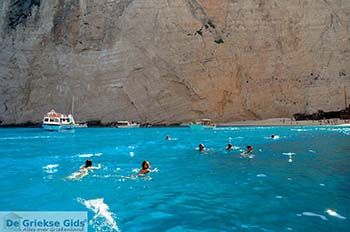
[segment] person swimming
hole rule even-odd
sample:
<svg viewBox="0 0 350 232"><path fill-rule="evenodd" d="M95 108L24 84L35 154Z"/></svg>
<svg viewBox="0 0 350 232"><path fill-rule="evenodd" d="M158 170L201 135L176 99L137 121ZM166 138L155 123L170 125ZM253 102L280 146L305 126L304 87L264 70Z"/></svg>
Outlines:
<svg viewBox="0 0 350 232"><path fill-rule="evenodd" d="M81 166L80 169L92 169L93 168L92 163L92 161L90 160L86 160L85 163L85 165Z"/></svg>
<svg viewBox="0 0 350 232"><path fill-rule="evenodd" d="M99 165L96 167L93 166L92 160L86 160L84 165L81 166L79 171L77 172L72 173L71 175L67 177L69 179L73 179L77 180L81 179L89 174L89 170L98 169L99 169L102 167Z"/></svg>
<svg viewBox="0 0 350 232"><path fill-rule="evenodd" d="M226 150L233 150L233 146L230 142L228 145L227 143Z"/></svg>
<svg viewBox="0 0 350 232"><path fill-rule="evenodd" d="M166 135L165 138L165 140L171 140L170 136L168 135Z"/></svg>
<svg viewBox="0 0 350 232"><path fill-rule="evenodd" d="M201 152L205 151L205 147L204 144L199 144L198 146L198 150Z"/></svg>
<svg viewBox="0 0 350 232"><path fill-rule="evenodd" d="M276 140L280 138L278 135L272 134L271 137L271 139Z"/></svg>
<svg viewBox="0 0 350 232"><path fill-rule="evenodd" d="M253 153L253 147L249 145L247 146L247 150L241 153L240 156L243 157L249 157L250 159L251 155L252 151Z"/></svg>
<svg viewBox="0 0 350 232"><path fill-rule="evenodd" d="M156 172L159 170L156 168L152 170L150 169L151 167L150 162L145 160L146 161L143 161L141 165L141 169L139 171L138 175L141 176L142 176L151 172Z"/></svg>

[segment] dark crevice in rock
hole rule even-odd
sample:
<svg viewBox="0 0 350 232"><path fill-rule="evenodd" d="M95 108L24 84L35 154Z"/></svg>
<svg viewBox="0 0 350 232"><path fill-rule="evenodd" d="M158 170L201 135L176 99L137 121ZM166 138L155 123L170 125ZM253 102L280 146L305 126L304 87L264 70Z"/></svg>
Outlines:
<svg viewBox="0 0 350 232"><path fill-rule="evenodd" d="M336 118L345 119L350 119L350 105L344 109L337 111L330 111L326 112L322 110L317 110L319 111L310 114L305 112L301 113L297 113L292 116L298 121L303 120L317 120L332 119Z"/></svg>
<svg viewBox="0 0 350 232"><path fill-rule="evenodd" d="M202 23L203 26L193 34L197 34L201 36L203 32L203 27L207 30L213 35L215 39L214 40L215 43L220 44L224 43L224 42L221 35L220 30L217 30L217 27L201 5L197 0L187 0L188 5L192 15L198 20Z"/></svg>
<svg viewBox="0 0 350 232"><path fill-rule="evenodd" d="M340 71L339 74L340 77L345 77L346 75L345 71Z"/></svg>
<svg viewBox="0 0 350 232"><path fill-rule="evenodd" d="M100 127L105 125L103 124L102 124L101 120L90 120L86 122L89 128L90 127Z"/></svg>
<svg viewBox="0 0 350 232"><path fill-rule="evenodd" d="M4 103L4 108L5 108L3 112L7 112L8 111L8 107L6 103Z"/></svg>
<svg viewBox="0 0 350 232"><path fill-rule="evenodd" d="M223 39L221 38L217 38L216 40L215 38L215 43L219 44L224 43Z"/></svg>
<svg viewBox="0 0 350 232"><path fill-rule="evenodd" d="M202 36L203 31L202 33L203 27L200 28L200 29L196 31L197 34L201 36Z"/></svg>
<svg viewBox="0 0 350 232"><path fill-rule="evenodd" d="M316 73L312 73L314 72L310 73L310 75L313 79L314 80L319 80L321 76L319 75L321 74Z"/></svg>
<svg viewBox="0 0 350 232"><path fill-rule="evenodd" d="M6 124L2 124L1 120L0 122L0 127L6 128L23 127L32 127L37 128L41 127L41 123L39 122L35 122L29 121L22 123L14 123Z"/></svg>
<svg viewBox="0 0 350 232"><path fill-rule="evenodd" d="M18 25L21 24L25 23L26 19L32 15L32 9L35 7L40 7L41 1L42 0L13 0L9 6L7 13L7 30L15 30Z"/></svg>
<svg viewBox="0 0 350 232"><path fill-rule="evenodd" d="M210 19L209 19L207 24L209 24L207 25L214 29L216 28L216 27Z"/></svg>

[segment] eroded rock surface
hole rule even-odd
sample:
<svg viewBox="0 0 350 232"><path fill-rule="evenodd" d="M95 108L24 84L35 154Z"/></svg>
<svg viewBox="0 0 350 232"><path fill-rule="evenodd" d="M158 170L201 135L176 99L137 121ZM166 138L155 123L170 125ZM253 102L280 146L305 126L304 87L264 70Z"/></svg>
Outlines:
<svg viewBox="0 0 350 232"><path fill-rule="evenodd" d="M100 120L108 122L124 119L154 123L172 123L207 117L220 122L243 119L257 119L273 117L288 117L297 112L313 112L319 110L338 110L344 107L344 88L350 93L350 1L311 0L307 1L272 0L10 0L1 0L0 8L0 119L4 124L40 121L45 113L53 108L61 112L69 112L73 95L75 99L75 117L80 120Z"/></svg>

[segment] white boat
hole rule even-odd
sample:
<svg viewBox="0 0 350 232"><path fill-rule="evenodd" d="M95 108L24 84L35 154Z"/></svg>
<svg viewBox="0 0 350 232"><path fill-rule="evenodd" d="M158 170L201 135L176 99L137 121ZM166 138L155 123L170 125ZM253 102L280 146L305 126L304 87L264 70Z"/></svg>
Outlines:
<svg viewBox="0 0 350 232"><path fill-rule="evenodd" d="M43 120L42 125L42 126L45 130L52 131L67 130L75 128L86 128L88 127L86 123L76 123L72 115L73 115L74 109L74 95L72 98L71 114L67 115L55 112L55 110L51 110L51 111L47 113Z"/></svg>
<svg viewBox="0 0 350 232"><path fill-rule="evenodd" d="M216 126L211 119L202 119L199 121L190 123L189 126L191 129L195 129L199 130L204 129L212 129L216 127Z"/></svg>
<svg viewBox="0 0 350 232"><path fill-rule="evenodd" d="M87 128L88 127L87 123L76 123L74 126L74 127L79 128Z"/></svg>
<svg viewBox="0 0 350 232"><path fill-rule="evenodd" d="M116 127L119 128L139 128L140 126L141 125L133 122L130 123L129 121L117 121L117 123Z"/></svg>
<svg viewBox="0 0 350 232"><path fill-rule="evenodd" d="M51 111L47 113L43 120L42 125L42 127L46 130L52 131L65 130L71 129L75 127L79 124L75 124L75 122L73 117L71 114L67 115L55 112L56 111L52 110Z"/></svg>

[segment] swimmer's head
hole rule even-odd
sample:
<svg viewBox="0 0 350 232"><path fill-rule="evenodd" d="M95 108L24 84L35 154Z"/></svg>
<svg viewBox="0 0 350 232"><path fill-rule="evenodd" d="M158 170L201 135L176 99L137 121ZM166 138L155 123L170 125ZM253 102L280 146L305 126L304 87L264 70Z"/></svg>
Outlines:
<svg viewBox="0 0 350 232"><path fill-rule="evenodd" d="M85 165L86 169L87 167L91 167L92 165L92 161L90 160L86 160Z"/></svg>
<svg viewBox="0 0 350 232"><path fill-rule="evenodd" d="M166 135L165 139L168 140L170 140L170 136L168 135Z"/></svg>
<svg viewBox="0 0 350 232"><path fill-rule="evenodd" d="M203 151L205 148L204 144L199 144L198 147L200 151Z"/></svg>
<svg viewBox="0 0 350 232"><path fill-rule="evenodd" d="M147 161L143 161L142 164L142 169L149 169L150 167L150 163Z"/></svg>
<svg viewBox="0 0 350 232"><path fill-rule="evenodd" d="M227 145L226 149L232 149L233 145L230 143L228 144Z"/></svg>
<svg viewBox="0 0 350 232"><path fill-rule="evenodd" d="M252 151L253 149L253 147L249 145L247 147L247 151Z"/></svg>
<svg viewBox="0 0 350 232"><path fill-rule="evenodd" d="M271 136L272 140L275 136L273 133Z"/></svg>

